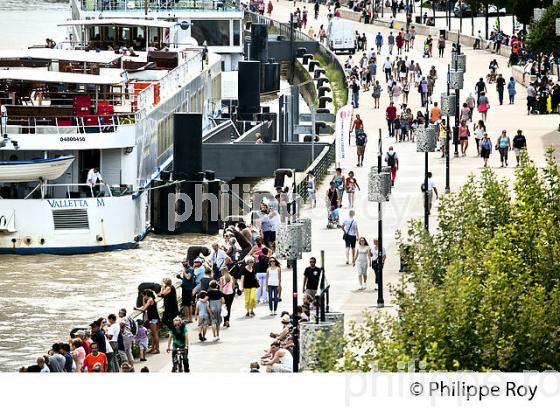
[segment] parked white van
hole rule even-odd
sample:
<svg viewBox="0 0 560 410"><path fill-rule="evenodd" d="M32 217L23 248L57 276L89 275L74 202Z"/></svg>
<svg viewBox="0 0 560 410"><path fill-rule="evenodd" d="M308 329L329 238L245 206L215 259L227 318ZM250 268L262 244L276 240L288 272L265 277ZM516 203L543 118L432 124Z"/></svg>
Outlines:
<svg viewBox="0 0 560 410"><path fill-rule="evenodd" d="M355 32L353 22L337 18L333 18L328 22L327 33L327 45L333 52L348 51L354 54L356 49L356 43Z"/></svg>

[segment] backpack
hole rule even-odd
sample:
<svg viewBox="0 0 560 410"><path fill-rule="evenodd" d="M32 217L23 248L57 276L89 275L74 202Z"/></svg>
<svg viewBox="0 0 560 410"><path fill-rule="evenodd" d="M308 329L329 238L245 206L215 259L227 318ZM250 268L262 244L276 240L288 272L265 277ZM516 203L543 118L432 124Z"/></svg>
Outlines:
<svg viewBox="0 0 560 410"><path fill-rule="evenodd" d="M387 153L387 162L388 166L393 167L396 165L396 153L393 153L392 155L389 153Z"/></svg>
<svg viewBox="0 0 560 410"><path fill-rule="evenodd" d="M492 144L490 140L488 139L486 139L482 141L482 148L487 149L485 150L490 150L491 148L491 144Z"/></svg>
<svg viewBox="0 0 560 410"><path fill-rule="evenodd" d="M138 331L137 323L132 318L128 317L127 318L128 322L129 320L130 328L131 332L133 336L136 336Z"/></svg>

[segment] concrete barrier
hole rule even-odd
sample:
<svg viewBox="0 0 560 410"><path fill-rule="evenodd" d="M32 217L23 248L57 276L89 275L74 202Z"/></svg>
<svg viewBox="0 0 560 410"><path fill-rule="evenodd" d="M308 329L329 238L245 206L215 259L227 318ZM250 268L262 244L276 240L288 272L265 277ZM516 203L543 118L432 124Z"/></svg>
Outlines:
<svg viewBox="0 0 560 410"><path fill-rule="evenodd" d="M339 10L341 18L351 20L357 22L361 22L362 20L362 13L340 8Z"/></svg>

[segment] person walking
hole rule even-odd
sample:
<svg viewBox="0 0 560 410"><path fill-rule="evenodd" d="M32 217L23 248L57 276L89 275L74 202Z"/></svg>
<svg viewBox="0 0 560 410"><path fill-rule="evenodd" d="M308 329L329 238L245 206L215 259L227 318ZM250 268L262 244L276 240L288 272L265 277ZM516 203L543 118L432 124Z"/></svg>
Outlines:
<svg viewBox="0 0 560 410"><path fill-rule="evenodd" d="M390 62L390 57L387 57L383 64L383 68L386 78L386 82L390 82L389 81L391 78L391 74L393 65L391 61Z"/></svg>
<svg viewBox="0 0 560 410"><path fill-rule="evenodd" d="M401 30L397 36L395 40L396 42L397 51L397 55L402 55L402 51L404 43L404 38L402 30Z"/></svg>
<svg viewBox="0 0 560 410"><path fill-rule="evenodd" d="M360 189L359 185L354 175L353 171L349 171L347 179L346 177L345 186L345 190L348 195L349 207L351 210L354 206L354 197L356 189L356 187L359 191Z"/></svg>
<svg viewBox="0 0 560 410"><path fill-rule="evenodd" d="M481 94L486 92L487 91L486 87L486 83L484 81L482 77L481 77L477 83L475 85L475 89L477 100L477 107L480 103L480 98Z"/></svg>
<svg viewBox="0 0 560 410"><path fill-rule="evenodd" d="M499 74L496 80L496 89L498 93L499 101L500 105L503 105L504 92L506 83L505 79L503 78L502 74Z"/></svg>
<svg viewBox="0 0 560 410"><path fill-rule="evenodd" d="M472 93L469 93L469 95L466 100L466 102L465 102L469 111L468 120L470 122L472 122L473 115L474 109L477 103Z"/></svg>
<svg viewBox="0 0 560 410"><path fill-rule="evenodd" d="M342 169L340 168L336 168L335 173L333 177L331 182L333 182L336 190L338 191L338 202L339 200L338 208L342 207L342 203L343 195L345 191L345 178L342 173Z"/></svg>
<svg viewBox="0 0 560 410"><path fill-rule="evenodd" d="M439 58L443 58L444 57L445 45L445 39L443 35L440 35L438 39L438 54Z"/></svg>
<svg viewBox="0 0 560 410"><path fill-rule="evenodd" d="M388 129L389 137L395 137L395 129L394 125L395 121L397 118L397 108L395 107L393 102L391 102L386 110L386 117Z"/></svg>
<svg viewBox="0 0 560 410"><path fill-rule="evenodd" d="M433 180L433 176L432 172L428 172L428 188L427 186L428 192L428 215L432 214L431 213L432 206L433 202L433 196L435 192L436 198L440 198L439 197L438 191Z"/></svg>
<svg viewBox="0 0 560 410"><path fill-rule="evenodd" d="M488 160L491 154L492 150L492 143L486 132L484 132L483 137L481 140L480 145L480 155L483 159L484 163L484 167L488 167Z"/></svg>
<svg viewBox="0 0 560 410"><path fill-rule="evenodd" d="M480 157L481 153L480 143L483 138L483 137L486 132L486 127L484 121L480 120L479 120L477 124L474 125L474 128L475 140L477 148L477 152Z"/></svg>
<svg viewBox="0 0 560 410"><path fill-rule="evenodd" d="M377 54L381 54L381 51L383 43L383 37L381 33L379 31L375 38L375 42L377 49Z"/></svg>
<svg viewBox="0 0 560 410"><path fill-rule="evenodd" d="M359 284L359 290L366 290L367 274L367 270L371 263L372 253L367 241L363 236L359 240L355 256L354 256L352 265L353 264L357 269Z"/></svg>
<svg viewBox="0 0 560 410"><path fill-rule="evenodd" d="M358 225L355 219L355 211L350 209L349 213L349 217L342 223L341 228L343 231L343 238L345 243L346 255L346 264L350 263L349 257L351 252L352 260L355 258L356 238L359 236Z"/></svg>
<svg viewBox="0 0 560 410"><path fill-rule="evenodd" d="M269 297L268 301L269 303L270 315L272 316L277 314L278 300L279 299L278 295L279 289L281 286L281 265L275 258L271 257L269 260L269 266L266 273L266 286L268 291Z"/></svg>
<svg viewBox="0 0 560 410"><path fill-rule="evenodd" d="M511 142L509 136L507 136L506 130L503 130L496 144L497 149L499 150L500 155L501 167L504 167L504 162L506 167L508 166L508 153L511 149Z"/></svg>
<svg viewBox="0 0 560 410"><path fill-rule="evenodd" d="M516 135L513 139L513 148L516 158L516 166L520 166L520 161L521 151L527 149L526 137L523 134L522 130L518 130Z"/></svg>
<svg viewBox="0 0 560 410"><path fill-rule="evenodd" d="M438 103L434 101L433 106L430 112L430 122L431 124L435 124L439 122L441 119L441 114L442 114L441 110L438 106Z"/></svg>
<svg viewBox="0 0 560 410"><path fill-rule="evenodd" d="M387 39L389 51L389 54L392 55L392 52L395 45L395 38L392 32L390 32L388 37Z"/></svg>
<svg viewBox="0 0 560 410"><path fill-rule="evenodd" d="M509 103L510 105L514 104L515 100L516 90L516 85L515 81L513 77L510 77L510 79L507 85L508 92L509 98Z"/></svg>
<svg viewBox="0 0 560 410"><path fill-rule="evenodd" d="M225 303L224 294L219 288L218 282L216 280L212 280L209 285L209 288L207 293L208 297L209 309L211 313L211 322L213 337L213 341L215 342L219 341L220 337L220 328L222 320L221 312L222 310L222 304Z"/></svg>
<svg viewBox="0 0 560 410"><path fill-rule="evenodd" d="M361 131L356 136L357 158L358 160L357 167L359 167L363 166L363 161L365 153L365 150L367 142L367 135L365 132Z"/></svg>
<svg viewBox="0 0 560 410"><path fill-rule="evenodd" d="M529 116L534 109L535 109L536 95L536 89L532 82L531 82L527 88L527 110Z"/></svg>
<svg viewBox="0 0 560 410"><path fill-rule="evenodd" d="M373 88L372 96L374 100L374 109L379 109L380 107L380 96L382 91L382 87L379 82L379 80L376 80L374 85Z"/></svg>
<svg viewBox="0 0 560 410"><path fill-rule="evenodd" d="M351 89L352 95L352 100L353 108L359 108L359 97L360 85L358 79L352 75L349 87Z"/></svg>
<svg viewBox="0 0 560 410"><path fill-rule="evenodd" d="M487 118L487 114L490 107L489 101L487 96L486 95L483 91L480 95L478 103L478 110L482 117L482 120L486 122Z"/></svg>
<svg viewBox="0 0 560 410"><path fill-rule="evenodd" d="M354 132L356 138L358 134L363 131L364 126L363 121L358 113L356 116L351 126L350 133ZM351 138L349 138L349 143L351 140ZM351 143L348 144L351 145Z"/></svg>
<svg viewBox="0 0 560 410"><path fill-rule="evenodd" d="M391 176L392 186L394 186L396 178L396 176L399 166L399 159L398 155L394 150L393 146L390 146L387 153L385 155L385 161L387 164L391 169Z"/></svg>
<svg viewBox="0 0 560 410"><path fill-rule="evenodd" d="M449 133L448 127L444 118L439 124L438 127L438 136L439 140L440 150L442 153L441 158L444 158L446 154L446 143Z"/></svg>
<svg viewBox="0 0 560 410"><path fill-rule="evenodd" d="M224 318L224 327L230 328L230 320L232 304L234 300L235 296L235 279L232 277L227 268L222 268L222 276L220 279L220 287L222 291L225 305L226 306L227 314Z"/></svg>
<svg viewBox="0 0 560 410"><path fill-rule="evenodd" d="M304 270L303 289L303 293L311 296L314 298L316 294L319 287L319 283L321 275L321 269L316 266L316 257L311 257L309 262L309 266Z"/></svg>
<svg viewBox="0 0 560 410"><path fill-rule="evenodd" d="M258 282L256 277L255 264L255 259L250 256L245 259L246 266L241 269L241 277L242 289L244 294L245 300L246 317L254 317L255 315L254 310L257 304L256 297L256 289L258 286Z"/></svg>
<svg viewBox="0 0 560 410"><path fill-rule="evenodd" d="M420 94L421 98L421 102L422 108L426 106L428 102L428 83L425 76L423 76L419 83L418 90Z"/></svg>
<svg viewBox="0 0 560 410"><path fill-rule="evenodd" d="M380 267L382 268L386 261L386 251L384 247L381 250L381 255L382 257L380 262L379 259L379 243L378 239L374 239L373 242L374 245L371 251L371 262L372 268L375 274L375 283L376 285L374 289L377 290L377 287L380 281Z"/></svg>
<svg viewBox="0 0 560 410"><path fill-rule="evenodd" d="M307 198L310 202L310 206L314 208L316 205L316 178L313 171L309 171L307 178Z"/></svg>
<svg viewBox="0 0 560 410"><path fill-rule="evenodd" d="M466 121L463 120L460 125L459 130L459 137L461 148L461 153L463 157L466 156L466 152L468 147L468 138L470 134L470 131L466 122Z"/></svg>

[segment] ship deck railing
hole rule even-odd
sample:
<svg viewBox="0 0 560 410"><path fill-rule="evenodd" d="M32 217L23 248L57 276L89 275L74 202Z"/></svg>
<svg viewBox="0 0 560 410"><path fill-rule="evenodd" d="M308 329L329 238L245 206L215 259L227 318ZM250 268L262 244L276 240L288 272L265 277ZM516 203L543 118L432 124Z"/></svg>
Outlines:
<svg viewBox="0 0 560 410"><path fill-rule="evenodd" d="M203 50L193 55L182 64L170 71L156 83L153 83L136 95L134 111L145 114L150 111L160 103L160 101L164 101L177 93L179 87L184 86L193 79L200 75L203 69Z"/></svg>
<svg viewBox="0 0 560 410"><path fill-rule="evenodd" d="M124 185L108 185L104 182L100 182L95 185L95 187L85 183L49 183L39 182L23 199L25 200L38 198L33 195L37 192L39 193L41 199L62 199L48 194L49 187L52 189L64 187L66 191L66 195L65 199L76 199L99 198L124 196L132 194L132 186Z"/></svg>
<svg viewBox="0 0 560 410"><path fill-rule="evenodd" d="M44 116L11 116L8 110L7 125L0 124L0 135L7 134L71 134L110 133L116 132L120 127L134 125L137 121L136 114L132 113L107 115L67 116L48 117Z"/></svg>
<svg viewBox="0 0 560 410"><path fill-rule="evenodd" d="M195 11L242 11L239 1L215 0L147 0L148 10L154 12ZM83 11L91 11L95 12L112 11L136 12L145 10L145 0L75 0L80 4Z"/></svg>

